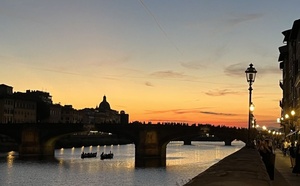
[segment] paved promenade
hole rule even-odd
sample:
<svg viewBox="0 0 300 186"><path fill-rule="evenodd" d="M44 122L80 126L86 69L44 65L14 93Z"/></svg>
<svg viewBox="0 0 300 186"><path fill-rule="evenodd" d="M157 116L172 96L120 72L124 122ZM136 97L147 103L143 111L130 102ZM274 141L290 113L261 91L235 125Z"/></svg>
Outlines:
<svg viewBox="0 0 300 186"><path fill-rule="evenodd" d="M184 186L271 186L272 184L265 167L257 150L252 148L242 148L242 149L226 157L217 163L195 177Z"/></svg>
<svg viewBox="0 0 300 186"><path fill-rule="evenodd" d="M242 149L225 158L205 171L201 173L186 184L184 186L198 186L202 185L209 186L262 186L300 186L300 175L298 176L292 173L292 170L289 156L284 156L280 150L275 151L276 156L275 161L274 180L270 180L265 167L257 150L248 148L242 148Z"/></svg>
<svg viewBox="0 0 300 186"><path fill-rule="evenodd" d="M276 153L275 166L275 170L274 181L270 181L273 186L299 186L300 184L300 174L298 177L297 175L292 173L292 170L289 156L283 156L283 153L279 150L278 149L274 152Z"/></svg>

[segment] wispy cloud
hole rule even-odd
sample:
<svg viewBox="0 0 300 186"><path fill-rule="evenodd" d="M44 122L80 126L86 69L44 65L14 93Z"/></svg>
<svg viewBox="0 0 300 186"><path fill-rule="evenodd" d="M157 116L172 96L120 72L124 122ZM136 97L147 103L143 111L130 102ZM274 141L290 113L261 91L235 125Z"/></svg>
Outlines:
<svg viewBox="0 0 300 186"><path fill-rule="evenodd" d="M202 114L211 115L228 116L238 116L238 114L228 113L218 112L208 111L205 110L209 108L194 108L190 109L178 109L160 110L148 110L147 109L146 114L164 114L168 113L180 115L183 114Z"/></svg>
<svg viewBox="0 0 300 186"><path fill-rule="evenodd" d="M190 120L176 119L169 119L163 118L165 119L154 118L150 118L149 121L154 122L169 123L192 123L195 122Z"/></svg>
<svg viewBox="0 0 300 186"><path fill-rule="evenodd" d="M233 76L237 77L245 76L245 71L249 65L250 64L244 63L236 63L238 64L233 64L226 67L225 66L224 73L229 76ZM261 76L269 74L281 74L281 73L280 69L276 66L270 66L272 65L266 66L256 66L255 64L254 68L255 67L259 75Z"/></svg>
<svg viewBox="0 0 300 186"><path fill-rule="evenodd" d="M236 63L238 64L233 64L226 67L225 66L224 72L226 75L231 76L239 76L239 77L243 75L244 77L245 75L245 71L247 67L247 64L245 63Z"/></svg>
<svg viewBox="0 0 300 186"><path fill-rule="evenodd" d="M110 54L108 51L107 57L93 61L90 62L89 65L100 66L106 65L107 66L120 66L122 64L126 63L131 60L131 56L129 55L124 55L120 54L120 56L115 56L114 54Z"/></svg>
<svg viewBox="0 0 300 186"><path fill-rule="evenodd" d="M82 74L71 72L65 71L64 69L62 70L52 69L48 68L44 68L32 67L32 68L44 71L46 71L58 73L72 75L81 76L85 76Z"/></svg>
<svg viewBox="0 0 300 186"><path fill-rule="evenodd" d="M281 74L281 72L278 66L266 66L264 67L259 67L258 69L256 68L259 72L259 74Z"/></svg>
<svg viewBox="0 0 300 186"><path fill-rule="evenodd" d="M153 76L160 78L182 78L187 76L183 74L185 73L176 72L169 70L165 71L159 71L151 73L150 75Z"/></svg>
<svg viewBox="0 0 300 186"><path fill-rule="evenodd" d="M145 82L146 87L147 86L154 87L154 85L150 82L146 81L148 82Z"/></svg>
<svg viewBox="0 0 300 186"><path fill-rule="evenodd" d="M87 78L85 77L93 78L98 77L92 74L90 74L86 75L88 74L78 73L72 72L61 70L52 69L48 68L49 69L45 68L38 68L32 67L32 69L36 69L38 70L51 72L56 73L64 74L66 75L81 76ZM118 81L120 80L118 76L115 76L105 75L100 77L103 79L110 80Z"/></svg>
<svg viewBox="0 0 300 186"><path fill-rule="evenodd" d="M249 21L258 19L264 16L262 15L264 14L241 14L239 15L232 15L233 17L227 20L228 25L233 26L234 26L241 23Z"/></svg>
<svg viewBox="0 0 300 186"><path fill-rule="evenodd" d="M167 113L180 114L185 114L196 113L200 113L200 108L194 108L192 109L177 109L161 110L148 110L147 109L146 114L163 114Z"/></svg>
<svg viewBox="0 0 300 186"><path fill-rule="evenodd" d="M182 62L180 63L181 65L182 66L189 69L201 69L206 67L202 64L200 63L202 62L194 61L190 61L188 62Z"/></svg>
<svg viewBox="0 0 300 186"><path fill-rule="evenodd" d="M229 116L238 116L238 114L224 113L217 112L205 111L200 111L200 113L210 115L214 115Z"/></svg>
<svg viewBox="0 0 300 186"><path fill-rule="evenodd" d="M221 90L213 90L213 91L211 90L207 92L205 92L206 95L211 96L218 96L233 95L240 95L241 93L236 91L232 91L227 89L223 89Z"/></svg>

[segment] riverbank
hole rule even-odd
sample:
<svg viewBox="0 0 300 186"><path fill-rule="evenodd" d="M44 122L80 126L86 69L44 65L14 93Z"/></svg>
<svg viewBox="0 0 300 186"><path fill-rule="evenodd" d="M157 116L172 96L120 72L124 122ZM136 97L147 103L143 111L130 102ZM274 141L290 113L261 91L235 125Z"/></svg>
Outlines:
<svg viewBox="0 0 300 186"><path fill-rule="evenodd" d="M264 164L261 159L260 155L256 149L248 148L245 147L240 150L226 157L217 163L195 177L184 186L196 186L200 185L213 186L221 185L226 186L242 186L240 185L247 186L268 186L272 185Z"/></svg>
<svg viewBox="0 0 300 186"><path fill-rule="evenodd" d="M284 156L281 150L277 149L275 151L275 161L274 180L269 179L260 157L255 149L250 149L244 148L239 151L227 157L192 179L192 180L184 185L187 186L206 185L211 186L220 185L225 186L229 185L230 186L251 185L262 186L266 185L275 186L298 186L300 182L300 177L293 173L292 172L290 158L289 156Z"/></svg>

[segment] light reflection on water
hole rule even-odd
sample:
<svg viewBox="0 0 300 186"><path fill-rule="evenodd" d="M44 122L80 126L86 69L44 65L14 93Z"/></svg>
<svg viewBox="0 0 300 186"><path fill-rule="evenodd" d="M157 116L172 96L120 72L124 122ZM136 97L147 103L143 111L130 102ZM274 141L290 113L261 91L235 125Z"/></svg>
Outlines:
<svg viewBox="0 0 300 186"><path fill-rule="evenodd" d="M13 153L0 157L0 185L58 185L62 186L73 185L102 185L107 186L122 185L126 186L165 185L175 186L182 185L200 173L226 156L240 149L245 144L240 142L234 142L232 146L224 146L224 142L194 142L193 145L186 146L181 142L171 142L167 147L167 166L164 168L134 168L134 161L135 146L133 144L125 145L103 146L92 146L77 148L69 148L56 150L55 154L57 161L23 161L19 159ZM113 160L100 160L99 156L95 158L80 159L80 155L83 151L88 152L95 152L99 153L112 151L115 155Z"/></svg>

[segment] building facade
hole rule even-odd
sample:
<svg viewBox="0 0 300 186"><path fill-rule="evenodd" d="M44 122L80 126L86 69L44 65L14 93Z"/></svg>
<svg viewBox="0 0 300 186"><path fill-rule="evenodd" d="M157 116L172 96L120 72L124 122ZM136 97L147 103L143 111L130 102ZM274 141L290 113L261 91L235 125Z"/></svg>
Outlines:
<svg viewBox="0 0 300 186"><path fill-rule="evenodd" d="M13 92L13 87L7 85L1 84L0 87L0 123L82 123L89 124L110 123L114 124L118 123L127 124L129 123L129 115L125 113L125 111L118 112L118 111L111 109L110 105L107 101L106 96L103 96L102 102L95 108L87 108L80 110L74 109L71 105L67 105L63 106L59 104L52 104L52 96L48 92L36 91L32 91L28 90L25 92Z"/></svg>
<svg viewBox="0 0 300 186"><path fill-rule="evenodd" d="M18 93L19 94L14 94L13 91L13 87L2 84L0 86L0 123L36 123L37 119L37 105L35 101L31 98L26 95Z"/></svg>
<svg viewBox="0 0 300 186"><path fill-rule="evenodd" d="M292 28L284 31L282 33L284 37L283 41L284 45L279 48L279 57L278 59L279 63L279 67L282 72L282 78L279 82L279 85L282 90L282 98L279 103L281 108L281 119L279 120L284 131L286 135L295 132L300 129L299 125L300 123L300 19L295 21L294 22Z"/></svg>

